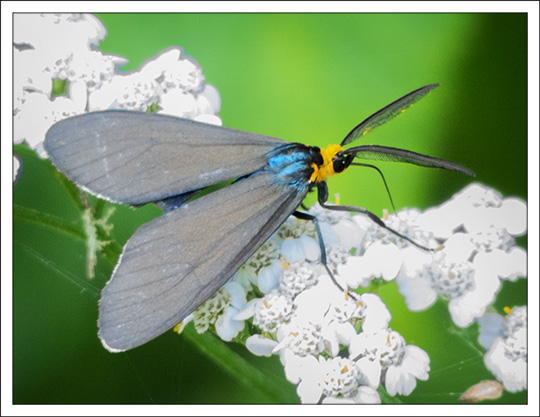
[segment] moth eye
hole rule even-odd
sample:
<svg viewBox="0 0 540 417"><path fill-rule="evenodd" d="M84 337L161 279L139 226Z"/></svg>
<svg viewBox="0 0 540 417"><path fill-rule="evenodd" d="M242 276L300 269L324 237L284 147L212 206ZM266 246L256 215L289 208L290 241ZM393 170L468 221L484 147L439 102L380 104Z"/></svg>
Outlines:
<svg viewBox="0 0 540 417"><path fill-rule="evenodd" d="M333 169L335 173L339 173L343 172L346 167L346 163L344 159L337 159L333 161Z"/></svg>

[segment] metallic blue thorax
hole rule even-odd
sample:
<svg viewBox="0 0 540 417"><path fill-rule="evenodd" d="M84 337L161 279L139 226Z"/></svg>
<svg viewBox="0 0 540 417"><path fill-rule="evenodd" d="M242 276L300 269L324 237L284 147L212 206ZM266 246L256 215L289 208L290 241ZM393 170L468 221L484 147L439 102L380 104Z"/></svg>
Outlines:
<svg viewBox="0 0 540 417"><path fill-rule="evenodd" d="M276 154L269 159L267 171L274 173L276 177L276 183L302 189L308 186L310 176L313 171L312 165L314 160L314 156L313 152L314 148L299 144L293 144L274 151Z"/></svg>

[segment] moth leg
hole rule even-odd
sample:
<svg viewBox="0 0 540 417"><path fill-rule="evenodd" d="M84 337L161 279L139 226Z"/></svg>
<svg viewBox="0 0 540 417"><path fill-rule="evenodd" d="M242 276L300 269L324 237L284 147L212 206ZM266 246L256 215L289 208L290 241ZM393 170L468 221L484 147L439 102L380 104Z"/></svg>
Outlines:
<svg viewBox="0 0 540 417"><path fill-rule="evenodd" d="M327 264L326 250L319 223L317 218L311 214L297 211L292 214L297 218L303 220L310 221L314 222L316 228L318 240L321 252L321 262L324 266L326 270L333 282L339 289L341 291L351 296L354 300L358 301L357 294L350 292L339 284Z"/></svg>
<svg viewBox="0 0 540 417"><path fill-rule="evenodd" d="M438 249L434 249L428 248L418 243L388 226L377 216L373 213L366 209L361 207L344 205L327 205L326 203L328 199L328 188L326 182L320 182L318 185L318 201L321 206L329 210L358 212L366 215L379 226L389 231L399 237L411 243L421 249L432 252L438 251Z"/></svg>

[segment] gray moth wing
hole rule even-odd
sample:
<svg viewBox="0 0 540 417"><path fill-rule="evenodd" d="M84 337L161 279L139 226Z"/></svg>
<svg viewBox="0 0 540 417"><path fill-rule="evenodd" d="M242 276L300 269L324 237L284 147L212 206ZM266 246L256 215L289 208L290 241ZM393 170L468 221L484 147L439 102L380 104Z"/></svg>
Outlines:
<svg viewBox="0 0 540 417"><path fill-rule="evenodd" d="M100 339L105 347L112 352L119 352L136 347L156 337L174 326L216 292L297 207L306 195L308 187L297 188L276 183L275 174L262 171L224 188L192 201L140 227L127 242L113 275L102 292L98 322Z"/></svg>
<svg viewBox="0 0 540 417"><path fill-rule="evenodd" d="M80 187L96 195L114 202L137 205L161 200L200 189L209 185L245 176L261 169L269 159L269 152L291 143L280 139L202 123L165 115L123 111L105 111L85 114L62 120L50 128L46 136L45 147L56 167Z"/></svg>

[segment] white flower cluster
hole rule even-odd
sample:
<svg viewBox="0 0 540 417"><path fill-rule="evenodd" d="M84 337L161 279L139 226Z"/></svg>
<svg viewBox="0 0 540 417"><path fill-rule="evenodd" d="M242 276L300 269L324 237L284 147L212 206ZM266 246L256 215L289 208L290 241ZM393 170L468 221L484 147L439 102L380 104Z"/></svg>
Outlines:
<svg viewBox="0 0 540 417"><path fill-rule="evenodd" d="M350 287L367 286L371 279L381 277L387 281L395 279L411 311L424 310L433 304L439 295L449 300L449 309L455 323L461 327L466 327L484 314L488 306L492 304L503 280L513 280L526 275L526 251L514 245L514 237L522 235L526 232L526 204L517 198L504 198L494 191L479 184L472 184L445 203L421 213L417 210L402 210L388 217L386 224L406 236L423 245L434 249L438 247L443 249L432 253L421 249L370 222L368 218L358 219L358 223L363 222L365 236L360 247L360 256L349 257L345 264L338 268L338 272L347 282ZM358 270L371 272L359 275Z"/></svg>
<svg viewBox="0 0 540 417"><path fill-rule="evenodd" d="M416 385L416 379L428 379L429 357L423 350L415 346L407 346L401 335L387 327L391 317L388 310L379 297L373 294L352 295L340 290L323 269L318 269L318 282L294 296L288 291L282 292L279 286L263 296L248 302L235 318L244 320L253 317L253 323L261 329L261 333L250 336L246 342L247 348L256 355L279 354L288 380L297 385L297 391L302 403L381 403L377 389L382 382L390 395L409 395ZM296 278L305 284L305 274L299 273Z"/></svg>
<svg viewBox="0 0 540 417"><path fill-rule="evenodd" d="M487 351L483 360L487 367L503 385L505 390L512 392L520 391L527 388L527 356L528 352L527 345L527 307L523 306L512 309L509 315L505 317L492 313L487 314L479 320L481 330L479 340Z"/></svg>
<svg viewBox="0 0 540 417"><path fill-rule="evenodd" d="M516 198L504 198L493 190L479 184L472 184L461 191L444 204L416 214L414 218L408 220L409 226L429 232L430 237L429 242L439 242L445 247L433 255L410 245L402 250L403 260L396 280L410 310L417 311L430 307L439 295L449 300L449 310L455 324L461 327L466 327L482 316L493 302L501 286L501 280L515 280L526 275L527 254L523 248L514 245L514 238L526 234L526 203Z"/></svg>
<svg viewBox="0 0 540 417"><path fill-rule="evenodd" d="M25 141L42 156L46 156L43 144L47 130L55 123L65 118L87 112L114 109L145 111L156 104L160 112L212 124L221 125L221 119L216 115L220 108L220 97L216 89L205 83L201 68L193 58L183 55L183 48L175 47L161 52L141 65L139 69L131 72L121 72L116 69L128 63L125 58L102 53L95 48L106 35L106 29L96 17L86 14L14 14L14 143ZM53 96L53 84L58 81L67 82L67 95Z"/></svg>
<svg viewBox="0 0 540 417"><path fill-rule="evenodd" d="M410 395L418 381L428 379L430 357L419 347L407 344L400 334L388 327L392 316L378 295L366 293L360 295L344 291L368 285L372 279L396 280L411 310L426 309L440 296L449 300L450 314L458 326L466 326L482 315L495 298L502 279L514 280L526 274L526 251L514 245L514 237L526 232L525 202L514 198L504 199L494 191L474 183L442 205L425 211L403 210L384 219L388 225L418 243L437 250L432 252L421 249L378 226L364 216L323 209L317 204L309 210L318 219L327 252L327 262L338 286L320 263L320 248L314 223L290 218L233 277L234 291L243 288L244 299L234 306L235 316L228 309L221 323L229 341L244 328L244 321L249 320L261 331L246 338L246 347L255 355L279 354L288 380L297 385L297 393L303 403L380 403L378 389L382 384L389 395ZM524 362L519 335L512 338L504 337L505 357Z"/></svg>
<svg viewBox="0 0 540 417"><path fill-rule="evenodd" d="M183 325L187 324L188 322L193 321L195 329L199 333L204 333L209 329L211 325L215 325L218 317L222 316L223 311L232 304L232 297L230 293L225 290L224 286L194 312L190 314L187 318L183 320ZM175 330L180 331L180 327Z"/></svg>

